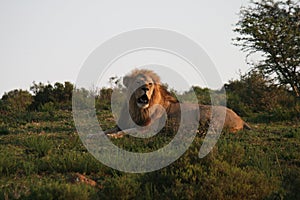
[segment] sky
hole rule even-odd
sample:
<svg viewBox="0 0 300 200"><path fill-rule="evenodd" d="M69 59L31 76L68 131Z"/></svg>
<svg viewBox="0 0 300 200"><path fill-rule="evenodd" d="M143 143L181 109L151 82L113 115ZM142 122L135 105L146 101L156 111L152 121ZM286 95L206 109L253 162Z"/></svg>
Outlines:
<svg viewBox="0 0 300 200"><path fill-rule="evenodd" d="M238 14L241 6L248 6L249 0L231 0L227 1L217 0L213 1L205 0L190 0L186 1L172 0L156 0L148 1L140 0L112 1L94 0L89 1L69 0L64 1L58 0L47 0L43 1L33 0L13 0L9 1L0 0L0 81L0 95L14 89L29 89L33 81L37 82L50 83L69 81L75 83L81 68L89 57L91 53L103 43L113 37L124 32L149 27L164 29L175 31L188 37L202 47L214 64L220 76L223 83L239 78L239 71L246 72L249 68L245 61L246 54L240 51L240 48L233 45L231 40L237 35L232 31L238 19ZM111 69L108 76L124 76L125 71Z"/></svg>

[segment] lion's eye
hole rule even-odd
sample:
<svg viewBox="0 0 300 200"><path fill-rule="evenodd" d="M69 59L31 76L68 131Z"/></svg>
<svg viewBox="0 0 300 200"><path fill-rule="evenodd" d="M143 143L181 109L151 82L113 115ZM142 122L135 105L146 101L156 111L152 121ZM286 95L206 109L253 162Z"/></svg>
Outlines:
<svg viewBox="0 0 300 200"><path fill-rule="evenodd" d="M147 84L150 86L151 86L154 84L152 83Z"/></svg>

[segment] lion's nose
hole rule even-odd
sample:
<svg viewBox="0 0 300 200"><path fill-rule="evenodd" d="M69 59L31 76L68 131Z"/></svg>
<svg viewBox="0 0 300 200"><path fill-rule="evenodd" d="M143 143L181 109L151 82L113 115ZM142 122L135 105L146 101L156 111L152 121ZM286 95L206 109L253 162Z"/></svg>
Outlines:
<svg viewBox="0 0 300 200"><path fill-rule="evenodd" d="M149 88L145 87L144 87L141 89L145 92L149 91Z"/></svg>

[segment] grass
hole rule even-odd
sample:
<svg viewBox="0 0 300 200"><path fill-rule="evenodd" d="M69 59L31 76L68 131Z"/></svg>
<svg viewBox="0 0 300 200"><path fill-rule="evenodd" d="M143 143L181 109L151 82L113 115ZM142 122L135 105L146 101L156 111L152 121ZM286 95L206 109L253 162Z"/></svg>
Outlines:
<svg viewBox="0 0 300 200"><path fill-rule="evenodd" d="M47 113L31 113L25 118L20 118L16 121L0 118L1 127L0 132L0 199L299 199L300 175L300 123L288 123L282 122L266 124L252 124L254 130L248 131L242 131L236 134L224 133L211 153L203 159L198 159L198 154L203 138L197 136L191 146L183 156L169 166L154 172L142 174L129 174L117 171L105 166L95 159L84 147L75 130L71 113L67 111L55 111L51 120ZM170 139L171 134L165 128L162 136L144 140L137 140L128 137L112 141L117 145L128 150L139 152L148 152L164 146ZM97 115L104 128L113 126L113 121L109 115L106 111ZM90 180L96 181L96 186L84 181L79 181L78 173Z"/></svg>
<svg viewBox="0 0 300 200"><path fill-rule="evenodd" d="M22 142L22 146L26 147L26 149L29 153L34 154L36 153L38 157L43 157L47 155L52 148L52 140L50 140L47 136L39 135L37 136L29 136L24 140Z"/></svg>

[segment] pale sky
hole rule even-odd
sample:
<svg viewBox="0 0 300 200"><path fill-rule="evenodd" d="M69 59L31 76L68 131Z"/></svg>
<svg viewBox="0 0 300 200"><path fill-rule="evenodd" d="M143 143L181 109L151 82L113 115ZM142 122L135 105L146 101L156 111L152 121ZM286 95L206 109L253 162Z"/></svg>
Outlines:
<svg viewBox="0 0 300 200"><path fill-rule="evenodd" d="M231 40L236 34L232 31L238 19L238 14L241 6L247 6L249 0L231 0L227 1L219 0L191 0L187 1L167 0L158 0L146 1L142 0L108 1L97 0L93 1L85 1L71 0L67 1L55 0L40 1L36 0L0 0L0 78L0 95L16 88L29 89L33 81L47 83L70 81L74 83L81 67L90 54L101 44L112 37L121 33L141 28L150 27L172 30L187 36L199 44L209 56L215 65L224 83L237 78L240 70L245 73L249 68L245 62L245 53L240 52L239 48L233 45ZM117 71L112 75L124 76Z"/></svg>

